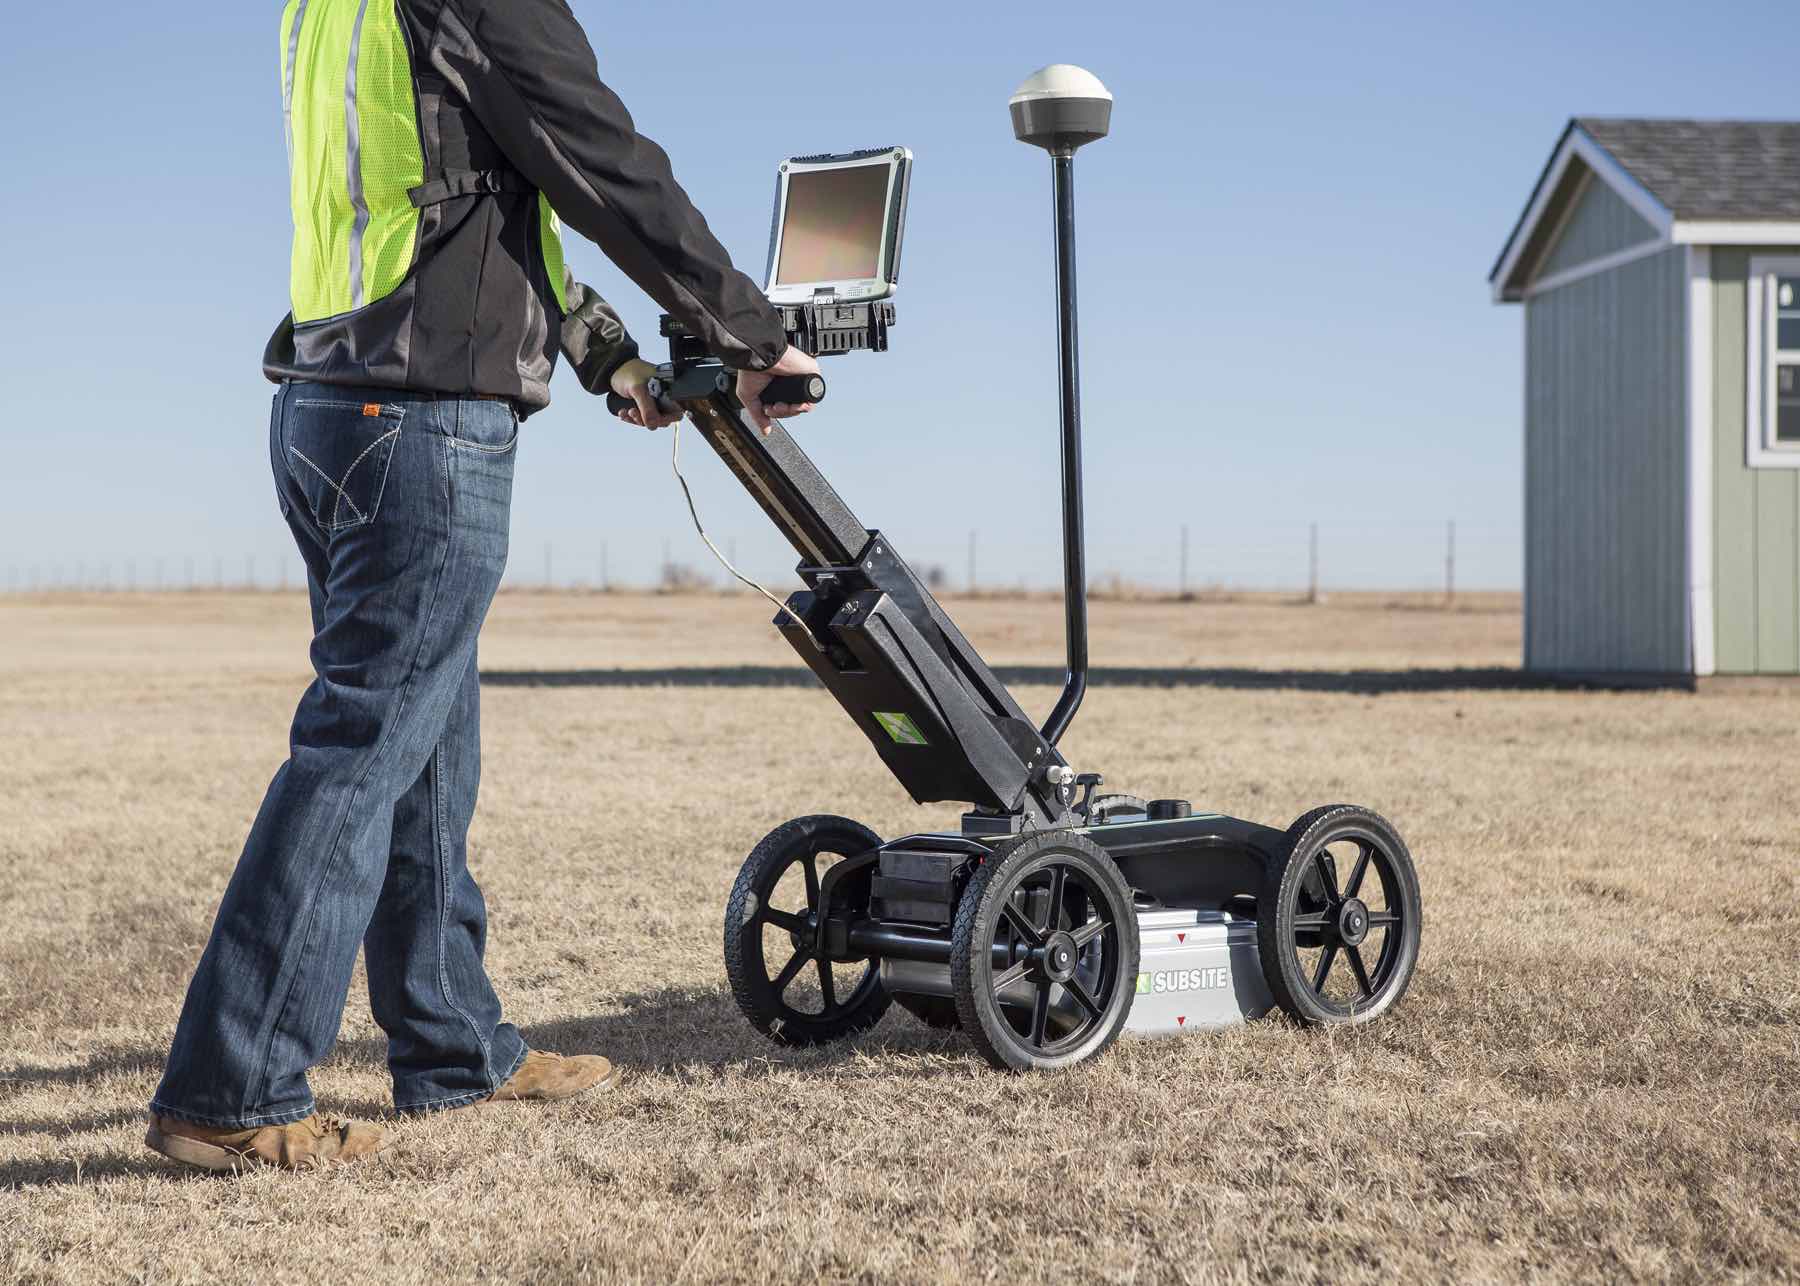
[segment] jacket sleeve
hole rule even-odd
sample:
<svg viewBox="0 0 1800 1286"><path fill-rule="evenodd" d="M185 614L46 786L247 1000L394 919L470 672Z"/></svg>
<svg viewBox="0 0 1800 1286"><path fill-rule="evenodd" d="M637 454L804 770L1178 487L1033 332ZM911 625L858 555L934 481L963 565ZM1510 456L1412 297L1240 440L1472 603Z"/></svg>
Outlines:
<svg viewBox="0 0 1800 1286"><path fill-rule="evenodd" d="M565 294L567 302L561 333L561 348L583 387L591 393L604 395L609 391L612 375L625 363L639 356L639 348L616 313L603 297L589 287L576 281L565 271Z"/></svg>
<svg viewBox="0 0 1800 1286"><path fill-rule="evenodd" d="M734 368L759 370L775 363L787 345L778 314L752 280L736 268L671 172L668 157L659 146L638 134L624 104L600 80L594 52L565 0L444 0L431 60L522 174L543 192L566 224L591 240L656 302L702 337L713 352Z"/></svg>

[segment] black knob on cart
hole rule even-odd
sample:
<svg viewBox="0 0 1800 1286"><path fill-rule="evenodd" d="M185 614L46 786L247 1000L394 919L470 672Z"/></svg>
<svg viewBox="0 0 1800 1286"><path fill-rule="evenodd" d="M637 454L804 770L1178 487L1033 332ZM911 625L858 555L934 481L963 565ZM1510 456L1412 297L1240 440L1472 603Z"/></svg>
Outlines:
<svg viewBox="0 0 1800 1286"><path fill-rule="evenodd" d="M1188 818L1192 816L1192 807L1189 801L1182 799L1160 799L1149 802L1147 814L1150 821L1158 821Z"/></svg>

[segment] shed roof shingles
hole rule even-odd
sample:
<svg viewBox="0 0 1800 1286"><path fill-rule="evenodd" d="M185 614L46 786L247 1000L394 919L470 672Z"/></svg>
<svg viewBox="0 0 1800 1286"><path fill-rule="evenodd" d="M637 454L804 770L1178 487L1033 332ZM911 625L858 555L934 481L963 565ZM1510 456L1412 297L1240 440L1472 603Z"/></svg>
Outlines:
<svg viewBox="0 0 1800 1286"><path fill-rule="evenodd" d="M1800 218L1800 122L1581 117L1574 123L1610 154L1680 220L1792 221Z"/></svg>

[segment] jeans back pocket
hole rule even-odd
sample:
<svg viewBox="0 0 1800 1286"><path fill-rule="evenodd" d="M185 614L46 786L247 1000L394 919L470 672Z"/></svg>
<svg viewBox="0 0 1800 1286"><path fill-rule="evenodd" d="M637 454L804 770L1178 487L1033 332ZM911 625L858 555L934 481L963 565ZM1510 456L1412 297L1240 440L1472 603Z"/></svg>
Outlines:
<svg viewBox="0 0 1800 1286"><path fill-rule="evenodd" d="M399 439L405 409L384 404L297 398L291 405L286 442L289 475L307 499L313 518L322 532L329 534L373 522L378 512L393 452Z"/></svg>

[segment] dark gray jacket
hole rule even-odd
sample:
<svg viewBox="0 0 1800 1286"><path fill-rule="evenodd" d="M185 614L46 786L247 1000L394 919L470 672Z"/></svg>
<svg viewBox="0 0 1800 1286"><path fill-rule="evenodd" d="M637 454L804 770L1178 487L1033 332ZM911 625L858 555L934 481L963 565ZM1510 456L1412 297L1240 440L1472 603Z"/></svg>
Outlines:
<svg viewBox="0 0 1800 1286"><path fill-rule="evenodd" d="M566 225L595 243L662 308L694 329L728 365L762 370L778 359L787 344L778 316L754 281L738 271L676 180L663 149L638 134L624 105L600 80L593 50L564 0L395 0L409 52L426 182L410 194L420 220L413 265L397 290L354 311L297 326L290 313L269 342L264 369L270 378L507 398L525 414L549 404L548 384L560 351L568 356L585 388L603 394L614 371L638 351L616 313L596 293L569 280L565 316L550 278L539 210L540 191Z"/></svg>

